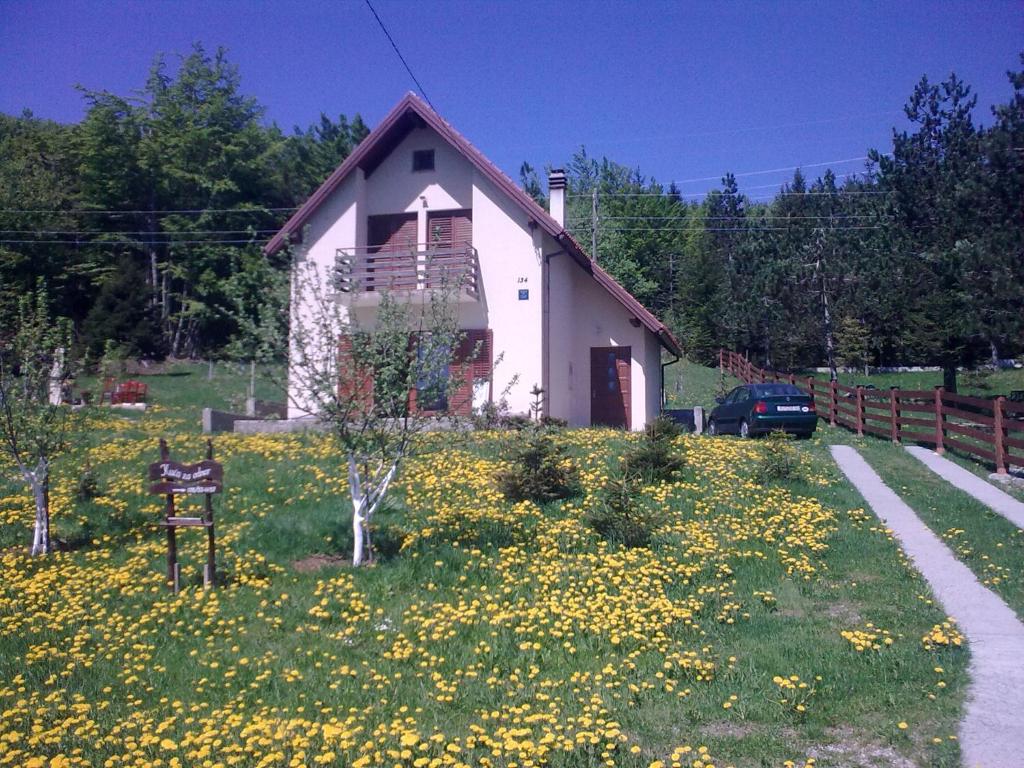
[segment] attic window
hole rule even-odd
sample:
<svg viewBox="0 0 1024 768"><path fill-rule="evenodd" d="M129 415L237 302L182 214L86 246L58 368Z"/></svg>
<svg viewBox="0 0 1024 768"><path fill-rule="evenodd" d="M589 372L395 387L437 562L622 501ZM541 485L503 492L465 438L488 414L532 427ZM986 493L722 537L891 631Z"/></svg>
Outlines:
<svg viewBox="0 0 1024 768"><path fill-rule="evenodd" d="M434 150L417 150L413 152L413 172L434 170L435 166Z"/></svg>

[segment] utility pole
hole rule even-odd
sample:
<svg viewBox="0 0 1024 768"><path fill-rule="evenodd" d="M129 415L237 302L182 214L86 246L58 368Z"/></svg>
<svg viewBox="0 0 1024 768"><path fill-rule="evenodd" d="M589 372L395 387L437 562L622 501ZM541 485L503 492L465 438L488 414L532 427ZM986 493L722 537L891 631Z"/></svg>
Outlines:
<svg viewBox="0 0 1024 768"><path fill-rule="evenodd" d="M592 258L596 263L597 259L598 206L598 190L595 183L592 193L592 245L591 254Z"/></svg>

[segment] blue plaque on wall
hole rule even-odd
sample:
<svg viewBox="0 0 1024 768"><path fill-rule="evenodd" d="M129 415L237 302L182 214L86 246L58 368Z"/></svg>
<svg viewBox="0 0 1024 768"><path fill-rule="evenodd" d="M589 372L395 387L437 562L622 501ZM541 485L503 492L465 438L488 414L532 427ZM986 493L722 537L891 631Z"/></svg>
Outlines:
<svg viewBox="0 0 1024 768"><path fill-rule="evenodd" d="M529 300L529 289L518 289L518 298L520 301Z"/></svg>

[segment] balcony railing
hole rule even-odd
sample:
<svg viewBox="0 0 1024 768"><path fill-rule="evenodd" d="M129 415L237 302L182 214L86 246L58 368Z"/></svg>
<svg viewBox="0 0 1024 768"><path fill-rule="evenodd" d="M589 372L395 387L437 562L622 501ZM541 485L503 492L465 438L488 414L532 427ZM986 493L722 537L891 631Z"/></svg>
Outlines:
<svg viewBox="0 0 1024 768"><path fill-rule="evenodd" d="M369 247L336 249L335 288L342 293L368 293L386 291L411 291L447 288L464 294L474 299L478 298L479 280L479 262L476 250L468 243L437 243L433 244L417 244L400 247Z"/></svg>

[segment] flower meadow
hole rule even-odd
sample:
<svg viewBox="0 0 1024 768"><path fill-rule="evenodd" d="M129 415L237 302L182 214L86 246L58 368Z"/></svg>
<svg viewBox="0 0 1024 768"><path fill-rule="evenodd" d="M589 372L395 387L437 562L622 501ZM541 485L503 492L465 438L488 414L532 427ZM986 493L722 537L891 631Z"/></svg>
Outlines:
<svg viewBox="0 0 1024 768"><path fill-rule="evenodd" d="M507 434L424 435L421 453L407 464L378 524L399 532L400 549L371 567L354 570L343 563L351 537L343 465L329 438L315 434L214 436L215 456L225 464L225 493L216 499L219 585L211 591L200 586L206 539L197 531L178 532L184 587L176 596L166 588L161 498L146 495L145 469L165 436L176 459L200 459L206 442L178 413L157 407L139 418L94 411L84 417L85 443L59 463L53 497L55 531L66 549L46 558L28 558L30 500L15 484L0 485L0 763L4 766L427 766L685 766L957 764L956 730L968 652L943 616L890 537L839 481L814 444L800 447L804 479L783 485L755 481L762 443L686 436L674 441L686 467L674 481L638 488L638 502L665 512L650 547L627 549L603 541L584 521L632 437L612 430L566 430L555 434L581 473L581 495L541 506L504 500L493 479L508 463ZM83 466L97 478L96 498L75 497Z"/></svg>

